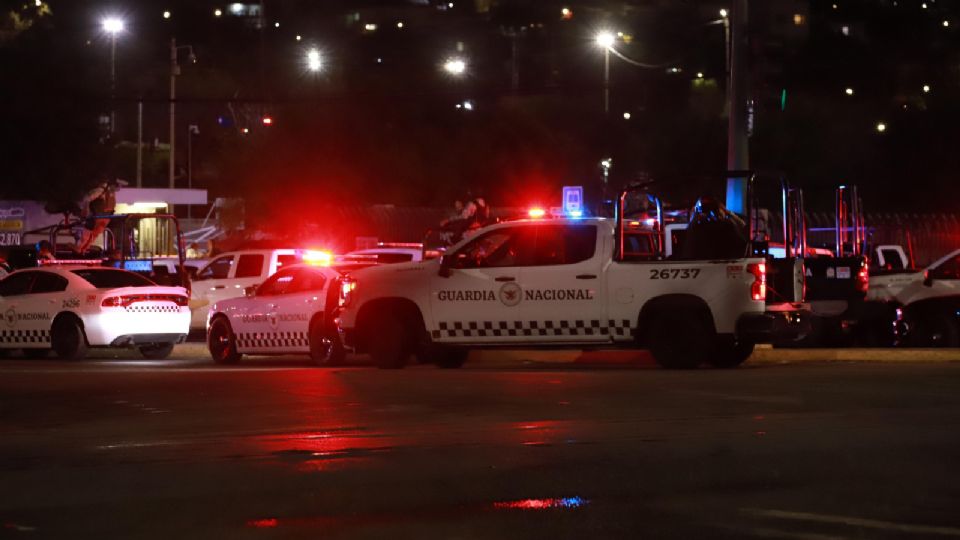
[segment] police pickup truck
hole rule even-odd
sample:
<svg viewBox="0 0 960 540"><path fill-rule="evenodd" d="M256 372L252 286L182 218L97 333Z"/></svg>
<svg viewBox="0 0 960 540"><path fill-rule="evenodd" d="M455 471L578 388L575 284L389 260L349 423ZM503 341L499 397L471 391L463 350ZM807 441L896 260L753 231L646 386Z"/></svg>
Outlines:
<svg viewBox="0 0 960 540"><path fill-rule="evenodd" d="M411 354L446 368L462 366L470 348L495 346L524 347L647 347L661 366L669 368L694 368L706 363L716 367L736 367L748 358L756 343L771 340L775 334L800 333L803 321L798 311L767 311L765 258L746 256L748 246L744 234L737 256L696 260L668 260L661 255L662 231L625 231L622 218L528 220L491 224L449 249L442 259L367 268L343 278L338 322L348 348L369 353L381 368L402 368ZM688 239L700 229L692 226L687 231Z"/></svg>

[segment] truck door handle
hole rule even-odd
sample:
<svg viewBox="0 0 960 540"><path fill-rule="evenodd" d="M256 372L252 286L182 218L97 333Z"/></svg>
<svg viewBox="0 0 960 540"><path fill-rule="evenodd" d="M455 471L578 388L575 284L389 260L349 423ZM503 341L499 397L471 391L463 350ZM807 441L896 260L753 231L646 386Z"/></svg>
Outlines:
<svg viewBox="0 0 960 540"><path fill-rule="evenodd" d="M581 274L576 276L576 279L586 280L589 279L596 279L597 277L596 275L592 274Z"/></svg>
<svg viewBox="0 0 960 540"><path fill-rule="evenodd" d="M500 276L495 278L495 281L500 282L508 282L515 281L515 278L510 276Z"/></svg>
<svg viewBox="0 0 960 540"><path fill-rule="evenodd" d="M211 288L214 290L223 289L227 287L224 285L217 285Z"/></svg>

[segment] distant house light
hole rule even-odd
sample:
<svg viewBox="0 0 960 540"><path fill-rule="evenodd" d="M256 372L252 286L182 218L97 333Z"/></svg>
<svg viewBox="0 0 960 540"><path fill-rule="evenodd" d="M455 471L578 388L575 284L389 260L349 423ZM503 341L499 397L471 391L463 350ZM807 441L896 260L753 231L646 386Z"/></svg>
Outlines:
<svg viewBox="0 0 960 540"><path fill-rule="evenodd" d="M245 5L241 3L233 3L228 6L228 9L232 15L237 16L241 16L245 13L246 9Z"/></svg>
<svg viewBox="0 0 960 540"><path fill-rule="evenodd" d="M377 25L373 23L366 23L364 26L364 30L368 32L373 32L377 30Z"/></svg>
<svg viewBox="0 0 960 540"><path fill-rule="evenodd" d="M800 26L804 25L806 21L804 15L797 13L793 15L793 22L795 26Z"/></svg>
<svg viewBox="0 0 960 540"><path fill-rule="evenodd" d="M849 26L845 25L844 24L841 28L841 34L845 36L849 36L850 32Z"/></svg>

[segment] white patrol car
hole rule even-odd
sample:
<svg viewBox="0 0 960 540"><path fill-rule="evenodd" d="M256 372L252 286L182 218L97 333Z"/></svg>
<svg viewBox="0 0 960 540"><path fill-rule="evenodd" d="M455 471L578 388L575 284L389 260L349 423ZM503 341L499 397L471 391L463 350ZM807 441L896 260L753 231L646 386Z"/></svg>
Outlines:
<svg viewBox="0 0 960 540"><path fill-rule="evenodd" d="M760 257L741 257L725 260L664 260L661 255L636 247L637 238L609 219L525 220L491 225L449 249L441 260L381 266L360 270L344 278L338 322L349 348L370 353L381 368L401 368L411 352L442 367L459 367L466 359L468 348L490 346L648 346L659 364L672 368L691 368L707 362L717 367L734 367L750 356L755 343L769 341L778 333L801 333L799 312L766 312L766 261Z"/></svg>
<svg viewBox="0 0 960 540"><path fill-rule="evenodd" d="M207 342L212 358L219 364L236 364L243 354L267 355L307 353L320 365L335 365L343 362L344 350L328 309L337 305L340 273L330 267L299 264L282 268L260 285L247 290L247 296L219 301L210 308L207 324Z"/></svg>
<svg viewBox="0 0 960 540"><path fill-rule="evenodd" d="M0 349L23 349L25 355L32 357L45 357L51 348L63 359L81 359L86 355L88 347L113 346L135 346L145 358L158 359L167 357L175 344L183 341L188 333L190 316L187 291L181 287L159 286L141 275L124 270L99 267L44 267L13 272L0 282Z"/></svg>

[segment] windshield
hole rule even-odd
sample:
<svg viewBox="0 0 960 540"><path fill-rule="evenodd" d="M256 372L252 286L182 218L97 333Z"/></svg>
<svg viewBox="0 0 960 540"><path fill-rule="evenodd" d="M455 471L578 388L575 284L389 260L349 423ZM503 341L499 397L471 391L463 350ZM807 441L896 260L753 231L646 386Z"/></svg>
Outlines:
<svg viewBox="0 0 960 540"><path fill-rule="evenodd" d="M155 286L156 284L147 278L135 273L121 270L107 269L82 269L73 271L73 273L79 276L98 289L106 289L128 287L138 287Z"/></svg>

